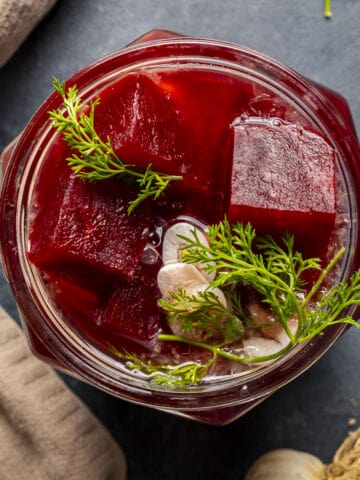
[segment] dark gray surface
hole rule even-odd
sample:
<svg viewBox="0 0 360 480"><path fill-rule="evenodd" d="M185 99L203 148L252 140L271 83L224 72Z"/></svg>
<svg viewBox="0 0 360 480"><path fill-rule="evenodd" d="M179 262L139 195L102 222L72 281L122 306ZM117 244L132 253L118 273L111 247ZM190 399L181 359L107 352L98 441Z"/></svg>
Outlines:
<svg viewBox="0 0 360 480"><path fill-rule="evenodd" d="M39 105L51 91L51 79L53 75L63 79L97 57L128 43L150 29L160 27L198 36L210 37L236 42L259 50L287 64L307 76L337 90L348 98L356 124L360 130L360 0L339 0L334 3L334 16L330 22L322 18L322 0L241 0L235 1L195 0L62 0L32 34L12 59L0 69L0 150L21 130ZM297 448L309 451L328 461L349 430L347 420L353 416L360 422L360 384L359 379L360 333L352 329L308 372L284 388L244 417L226 427L210 427L120 401L70 378L66 380L110 430L125 450L129 466L129 480L206 479L242 479L246 469L259 454L277 447ZM9 289L0 276L0 304L15 315L15 308Z"/></svg>

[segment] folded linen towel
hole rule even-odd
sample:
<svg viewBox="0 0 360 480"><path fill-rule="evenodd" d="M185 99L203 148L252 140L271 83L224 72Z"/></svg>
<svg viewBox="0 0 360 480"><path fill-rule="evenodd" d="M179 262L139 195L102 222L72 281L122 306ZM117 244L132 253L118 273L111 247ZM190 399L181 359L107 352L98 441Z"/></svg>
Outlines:
<svg viewBox="0 0 360 480"><path fill-rule="evenodd" d="M123 453L109 434L84 405L66 386L49 366L35 358L30 351L24 335L13 319L0 307L0 480L124 480L126 476L126 465Z"/></svg>
<svg viewBox="0 0 360 480"><path fill-rule="evenodd" d="M4 64L11 56L41 19L46 15L56 2L56 0L0 0L0 65Z"/></svg>

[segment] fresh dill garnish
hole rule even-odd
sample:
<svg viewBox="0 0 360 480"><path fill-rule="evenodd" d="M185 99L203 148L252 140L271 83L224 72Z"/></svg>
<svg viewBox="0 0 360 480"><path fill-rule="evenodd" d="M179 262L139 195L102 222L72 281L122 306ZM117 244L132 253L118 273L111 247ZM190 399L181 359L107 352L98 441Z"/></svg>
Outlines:
<svg viewBox="0 0 360 480"><path fill-rule="evenodd" d="M350 278L347 282L343 281L327 290L322 291L316 300L315 307L311 303L308 309L305 310L306 314L304 320L302 329L298 336L298 343L308 340L319 334L329 326L341 323L346 324L360 328L359 323L349 315L340 318L342 312L346 309L356 305L360 305L360 270L357 270Z"/></svg>
<svg viewBox="0 0 360 480"><path fill-rule="evenodd" d="M216 272L216 278L210 283L211 287L227 287L232 285L243 284L249 285L262 296L264 303L268 305L287 333L291 341L295 343L295 339L288 327L288 318L295 314L301 317L302 313L299 302L299 293L303 292L304 282L301 278L304 272L311 269L321 270L320 260L316 258L304 259L300 252L294 252L294 241L291 235L285 234L283 241L283 246L278 245L271 236L257 237L255 231L250 224L245 225L238 223L232 225L226 220L217 224L209 226L208 230L209 246L204 245L198 238L194 230L192 238L182 237L185 253L182 260L187 263L200 263L208 273Z"/></svg>
<svg viewBox="0 0 360 480"><path fill-rule="evenodd" d="M210 368L219 356L231 361L246 363L259 363L273 360L278 356L287 353L291 347L287 346L281 349L280 352L262 357L251 358L245 355L241 356L225 349L223 344L219 345L212 345L194 340L175 335L167 334L159 334L159 340L186 343L193 346L203 348L211 353L209 360L203 363L190 361L176 365L160 364L152 363L151 361L142 359L136 354L125 351L121 352L113 346L109 344L109 349L112 354L124 361L127 368L135 372L140 372L148 378L150 382L161 386L180 388L199 384L209 372Z"/></svg>
<svg viewBox="0 0 360 480"><path fill-rule="evenodd" d="M110 345L109 348L112 353L119 358L125 361L127 367L131 370L140 372L149 378L152 383L163 386L180 387L190 386L199 383L207 373L209 369L216 359L216 354L212 355L208 362L204 363L192 362L188 362L177 365L170 365L154 364L149 361L144 361L137 354L126 352L121 352L113 346Z"/></svg>
<svg viewBox="0 0 360 480"><path fill-rule="evenodd" d="M214 340L221 340L225 342L234 342L235 338L240 338L244 333L244 328L240 320L236 316L226 309L217 296L213 291L209 290L200 291L195 294L190 295L186 293L184 289L179 288L178 290L170 292L170 299L162 299L158 300L158 304L168 314L168 323L172 325L177 322L180 330L184 336L190 335L194 332L197 337L201 336L205 340L209 341Z"/></svg>
<svg viewBox="0 0 360 480"><path fill-rule="evenodd" d="M360 272L356 272L350 279L321 292L320 290L326 278L346 251L342 247L325 268L321 269L320 259L316 258L304 259L301 253L294 251L294 238L286 233L283 238L283 245L278 245L271 236L258 237L250 224L236 223L232 226L226 219L222 222L208 227L209 246L200 242L194 229L191 238L183 237L185 253L183 257L183 262L203 264L208 273L216 272L216 278L210 283L210 287L223 287L240 284L248 285L261 295L263 303L268 306L278 322L282 325L289 338L289 343L294 345L312 338L329 326L339 323L345 323L360 327L356 321L348 316L339 318L344 310L354 305L360 305ZM318 278L307 293L303 273L309 270L320 271ZM298 325L296 333L292 333L288 326L288 319L293 316L297 317Z"/></svg>
<svg viewBox="0 0 360 480"><path fill-rule="evenodd" d="M90 109L88 113L84 113L84 106L75 85L67 89L65 84L54 78L53 83L54 89L62 96L64 109L60 108L48 113L54 127L63 134L64 140L74 152L67 160L75 175L86 180L95 181L115 177L136 185L140 189L136 198L129 203L128 214L132 212L140 203L149 198L158 199L172 181L181 180L182 176L171 175L160 173L151 169L150 163L145 170L141 170L132 165L123 162L114 151L109 138L105 141L100 138L94 127L94 118L95 108L100 102L99 98L90 103Z"/></svg>

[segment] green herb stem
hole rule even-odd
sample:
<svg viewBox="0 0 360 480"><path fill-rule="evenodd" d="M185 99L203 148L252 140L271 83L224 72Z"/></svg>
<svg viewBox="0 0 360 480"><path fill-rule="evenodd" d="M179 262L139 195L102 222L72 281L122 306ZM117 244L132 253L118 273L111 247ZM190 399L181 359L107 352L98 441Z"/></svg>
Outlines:
<svg viewBox="0 0 360 480"><path fill-rule="evenodd" d="M145 361L135 354L127 352L121 352L109 343L109 348L112 353L119 358L125 361L128 368L135 371L141 372L145 375L148 376L151 382L158 385L174 387L181 387L190 386L199 383L208 372L208 371L215 361L217 357L215 352L206 363L192 362L191 361L176 365L172 365L154 364L149 361Z"/></svg>
<svg viewBox="0 0 360 480"><path fill-rule="evenodd" d="M229 351L223 349L223 346L219 345L211 345L206 343L191 339L176 335L168 334L159 334L158 339L162 341L166 341L179 342L184 343L207 350L213 353L213 355L218 355L229 360L244 363L260 363L272 360L277 358L285 354L294 346L290 343L285 347L271 355L255 357L244 356L240 356L233 353Z"/></svg>
<svg viewBox="0 0 360 480"><path fill-rule="evenodd" d="M324 7L323 14L325 18L330 19L332 17L332 13L331 0L324 0Z"/></svg>
<svg viewBox="0 0 360 480"><path fill-rule="evenodd" d="M345 252L345 248L343 246L335 255L330 261L327 266L323 269L316 281L311 288L307 294L302 304L303 308L307 306L317 293L322 284L331 271L339 261L342 256L343 256Z"/></svg>

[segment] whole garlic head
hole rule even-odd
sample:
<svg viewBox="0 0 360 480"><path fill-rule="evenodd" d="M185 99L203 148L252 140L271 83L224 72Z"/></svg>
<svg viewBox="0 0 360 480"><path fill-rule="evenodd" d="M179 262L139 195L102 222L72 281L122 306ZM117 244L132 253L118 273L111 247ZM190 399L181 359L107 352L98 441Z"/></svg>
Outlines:
<svg viewBox="0 0 360 480"><path fill-rule="evenodd" d="M303 452L291 449L278 449L269 452L260 457L250 468L247 473L244 480L325 480L325 465L316 457L308 453Z"/></svg>

